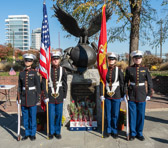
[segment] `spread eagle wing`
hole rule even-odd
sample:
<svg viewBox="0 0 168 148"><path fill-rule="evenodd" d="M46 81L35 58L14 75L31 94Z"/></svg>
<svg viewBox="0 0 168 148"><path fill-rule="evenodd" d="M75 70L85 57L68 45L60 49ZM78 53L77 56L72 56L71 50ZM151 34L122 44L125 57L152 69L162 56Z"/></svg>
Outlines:
<svg viewBox="0 0 168 148"><path fill-rule="evenodd" d="M89 22L88 33L88 37L89 37L97 33L101 28L102 12L100 13L90 20L92 21ZM106 7L106 20L107 22L112 14L112 12L109 7Z"/></svg>
<svg viewBox="0 0 168 148"><path fill-rule="evenodd" d="M59 21L63 26L66 31L73 35L77 37L80 37L80 35L82 31L79 27L77 22L71 15L67 13L62 9L60 8L58 4L56 6L54 5L53 4L55 15L58 19Z"/></svg>

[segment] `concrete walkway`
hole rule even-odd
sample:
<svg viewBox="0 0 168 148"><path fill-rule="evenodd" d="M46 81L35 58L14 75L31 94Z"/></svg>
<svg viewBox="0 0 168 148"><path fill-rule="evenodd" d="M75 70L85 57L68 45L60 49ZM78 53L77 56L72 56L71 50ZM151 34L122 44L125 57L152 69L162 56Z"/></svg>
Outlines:
<svg viewBox="0 0 168 148"><path fill-rule="evenodd" d="M98 131L94 132L87 132L80 131L73 132L75 131L70 131L65 127L62 128L62 139L58 141L55 137L53 140L47 140L46 137L46 133L43 133L37 132L36 137L37 137L36 141L33 141L33 142L29 140L17 142L16 140L17 136L17 114L9 114L5 112L1 111L0 112L0 148L168 148L168 111L150 111L146 112L146 117L144 131L144 135L146 139L146 140L142 142L137 139L133 141L126 141L125 132L126 131L123 131L119 132L119 137L116 141L112 137L106 138L101 138L101 132ZM24 135L24 131L22 126L21 133L23 135Z"/></svg>

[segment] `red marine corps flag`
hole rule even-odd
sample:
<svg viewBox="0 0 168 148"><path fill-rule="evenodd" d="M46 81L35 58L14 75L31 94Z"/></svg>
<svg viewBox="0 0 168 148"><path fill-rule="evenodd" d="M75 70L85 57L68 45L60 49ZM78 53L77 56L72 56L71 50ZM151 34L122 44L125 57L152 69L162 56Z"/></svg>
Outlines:
<svg viewBox="0 0 168 148"><path fill-rule="evenodd" d="M105 86L106 80L107 68L106 61L107 45L107 38L106 23L106 17L105 10L106 6L104 3L102 10L102 17L101 28L99 40L98 47L97 61L99 73L100 75L101 81Z"/></svg>
<svg viewBox="0 0 168 148"><path fill-rule="evenodd" d="M97 63L98 65L97 66L99 71L100 77L100 79L103 84L103 97L104 95L104 89L106 82L107 67L106 62L107 45L107 39L106 22L106 16L105 12L106 6L104 3L102 10L102 17L101 28L99 40L98 46ZM102 102L102 139L104 135L104 99Z"/></svg>

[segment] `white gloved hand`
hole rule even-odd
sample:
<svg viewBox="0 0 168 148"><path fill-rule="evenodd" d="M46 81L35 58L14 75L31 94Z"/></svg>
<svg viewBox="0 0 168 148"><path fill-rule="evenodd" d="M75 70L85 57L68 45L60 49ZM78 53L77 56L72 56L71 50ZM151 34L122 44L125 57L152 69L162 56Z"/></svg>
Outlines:
<svg viewBox="0 0 168 148"><path fill-rule="evenodd" d="M104 95L103 97L102 95L100 98L101 101L104 101L105 99Z"/></svg>
<svg viewBox="0 0 168 148"><path fill-rule="evenodd" d="M66 100L66 98L63 98L63 102L67 101Z"/></svg>
<svg viewBox="0 0 168 148"><path fill-rule="evenodd" d="M125 101L125 100L126 99L122 98L121 97L120 102Z"/></svg>
<svg viewBox="0 0 168 148"><path fill-rule="evenodd" d="M18 103L18 99L16 102L18 104L16 105L21 104L21 100L20 99Z"/></svg>
<svg viewBox="0 0 168 148"><path fill-rule="evenodd" d="M49 98L46 98L44 101L44 102L46 105L48 101L49 103Z"/></svg>
<svg viewBox="0 0 168 148"><path fill-rule="evenodd" d="M151 97L149 96L147 96L146 99L146 101L149 101Z"/></svg>

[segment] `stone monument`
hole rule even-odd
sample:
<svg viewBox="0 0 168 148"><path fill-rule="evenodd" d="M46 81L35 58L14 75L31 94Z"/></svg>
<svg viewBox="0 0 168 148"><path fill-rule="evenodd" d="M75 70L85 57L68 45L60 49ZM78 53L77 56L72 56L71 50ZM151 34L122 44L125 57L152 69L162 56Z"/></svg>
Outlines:
<svg viewBox="0 0 168 148"><path fill-rule="evenodd" d="M68 123L71 118L70 115L70 109L69 107L70 103L72 100L73 99L76 101L81 101L88 97L89 99L94 101L96 103L96 107L94 111L94 115L96 118L98 122L99 120L98 125L102 124L101 123L101 102L99 98L99 86L100 80L99 73L97 69L88 69L87 71L82 74L84 75L74 74L69 74L68 77L68 87L67 98L65 102L64 101L63 115L65 116L66 120L64 124L65 125Z"/></svg>
<svg viewBox="0 0 168 148"><path fill-rule="evenodd" d="M92 120L97 120L96 123L101 124L101 102L99 98L100 97L99 92L99 86L100 80L99 73L97 69L87 69L94 65L96 61L97 46L93 41L89 47L89 43L90 45L88 38L97 33L101 29L101 24L102 12L92 18L88 24L80 28L76 20L71 15L66 12L57 4L52 7L54 7L55 15L63 26L65 30L74 36L79 38L78 44L74 47L70 47L64 50L63 58L61 64L68 72L68 87L67 98L64 104L63 114L66 119L64 125L67 125L71 118L71 123L82 118L81 123L83 128L83 121L85 121L85 126L88 131L88 127L92 127ZM106 20L108 20L112 14L110 10L107 5L106 14ZM89 120L89 125L87 124ZM73 100L74 104L71 101Z"/></svg>

